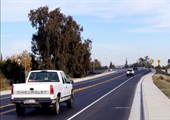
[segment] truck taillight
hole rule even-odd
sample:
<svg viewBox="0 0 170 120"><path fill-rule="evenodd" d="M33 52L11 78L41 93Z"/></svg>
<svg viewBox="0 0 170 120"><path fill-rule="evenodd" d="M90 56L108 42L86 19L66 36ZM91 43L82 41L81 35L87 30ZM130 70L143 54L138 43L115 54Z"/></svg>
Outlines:
<svg viewBox="0 0 170 120"><path fill-rule="evenodd" d="M54 89L52 85L50 85L50 94L54 94Z"/></svg>
<svg viewBox="0 0 170 120"><path fill-rule="evenodd" d="M14 92L14 86L12 86L11 90L11 94L15 93Z"/></svg>

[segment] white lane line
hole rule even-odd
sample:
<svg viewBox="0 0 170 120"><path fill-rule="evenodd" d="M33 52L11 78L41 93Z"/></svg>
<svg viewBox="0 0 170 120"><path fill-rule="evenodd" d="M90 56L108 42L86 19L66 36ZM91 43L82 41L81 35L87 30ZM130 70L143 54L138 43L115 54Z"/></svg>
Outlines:
<svg viewBox="0 0 170 120"><path fill-rule="evenodd" d="M115 109L130 109L132 107L115 107Z"/></svg>
<svg viewBox="0 0 170 120"><path fill-rule="evenodd" d="M71 120L72 119L80 114L93 105L108 95L123 85L130 80L136 76L141 75L139 74L137 75L135 75L135 76L130 78L126 81L122 83L118 86L112 90L101 97L89 105L87 106L83 109L69 118L66 120Z"/></svg>
<svg viewBox="0 0 170 120"><path fill-rule="evenodd" d="M4 98L0 98L0 100L7 99L11 98L9 97L2 97Z"/></svg>

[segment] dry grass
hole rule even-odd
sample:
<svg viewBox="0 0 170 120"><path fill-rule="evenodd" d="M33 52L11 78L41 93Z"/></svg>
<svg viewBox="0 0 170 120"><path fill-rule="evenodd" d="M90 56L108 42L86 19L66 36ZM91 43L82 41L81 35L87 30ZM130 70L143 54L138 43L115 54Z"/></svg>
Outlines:
<svg viewBox="0 0 170 120"><path fill-rule="evenodd" d="M2 74L0 72L0 91L7 90L9 90L11 87L9 83L7 82L6 81L6 80Z"/></svg>
<svg viewBox="0 0 170 120"><path fill-rule="evenodd" d="M169 98L170 98L170 76L168 75L163 74L159 73L156 73L153 77L153 81L156 86Z"/></svg>

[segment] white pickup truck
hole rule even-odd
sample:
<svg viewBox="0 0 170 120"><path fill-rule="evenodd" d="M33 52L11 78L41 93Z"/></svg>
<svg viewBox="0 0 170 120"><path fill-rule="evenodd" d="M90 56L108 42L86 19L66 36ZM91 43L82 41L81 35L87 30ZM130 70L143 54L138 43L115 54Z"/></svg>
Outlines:
<svg viewBox="0 0 170 120"><path fill-rule="evenodd" d="M48 107L50 106L55 114L59 114L60 108L59 102L66 102L68 108L72 108L73 106L74 95L73 90L73 84L72 86L73 81L71 79L70 82L63 71L55 70L34 70L36 71L31 71L28 75L27 80L26 78L26 83L17 84L13 84L11 91L11 101L16 104L16 111L17 115L24 115L25 113L25 109L28 108L35 107L39 108L44 107Z"/></svg>

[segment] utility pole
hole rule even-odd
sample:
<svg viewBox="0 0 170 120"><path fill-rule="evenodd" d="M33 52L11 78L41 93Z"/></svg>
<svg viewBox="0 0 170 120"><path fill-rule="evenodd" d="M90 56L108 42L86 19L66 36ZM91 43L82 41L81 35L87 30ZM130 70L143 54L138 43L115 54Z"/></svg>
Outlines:
<svg viewBox="0 0 170 120"><path fill-rule="evenodd" d="M93 62L93 74L95 71L95 59Z"/></svg>
<svg viewBox="0 0 170 120"><path fill-rule="evenodd" d="M21 65L22 59L18 59L20 70L20 82L19 82L20 84L22 80L21 79Z"/></svg>
<svg viewBox="0 0 170 120"><path fill-rule="evenodd" d="M25 82L26 80L26 55L24 55L25 65Z"/></svg>

